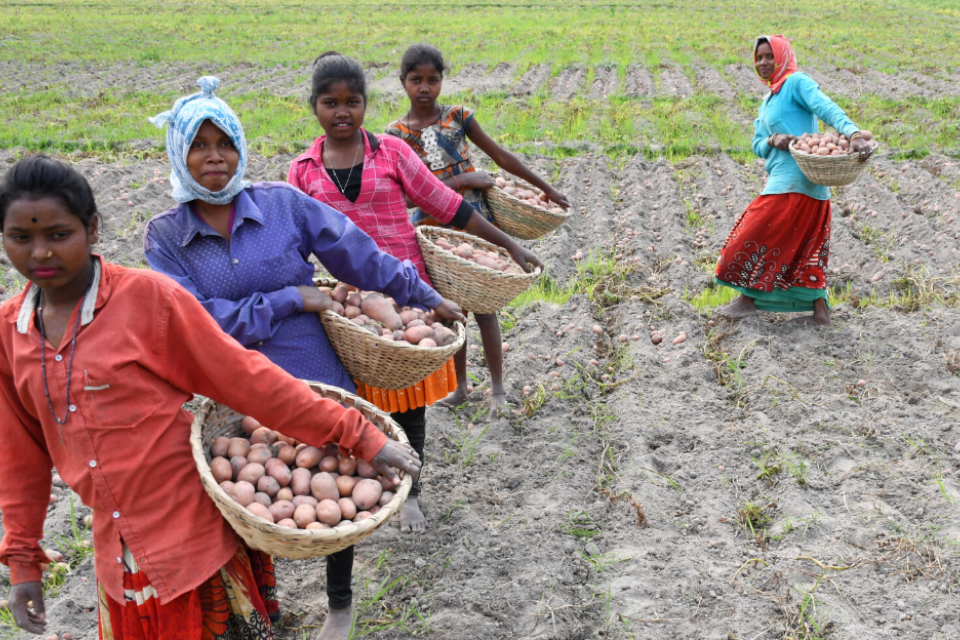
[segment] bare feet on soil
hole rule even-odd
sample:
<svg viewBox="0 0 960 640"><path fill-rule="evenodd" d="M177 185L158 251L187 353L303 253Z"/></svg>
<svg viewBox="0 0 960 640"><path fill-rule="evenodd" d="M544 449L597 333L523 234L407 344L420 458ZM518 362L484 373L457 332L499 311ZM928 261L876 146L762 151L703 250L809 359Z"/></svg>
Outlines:
<svg viewBox="0 0 960 640"><path fill-rule="evenodd" d="M437 405L443 406L449 408L454 408L463 404L467 401L468 395L464 387L459 387L445 398L436 402Z"/></svg>
<svg viewBox="0 0 960 640"><path fill-rule="evenodd" d="M741 294L730 303L716 309L715 314L721 317L731 319L739 319L758 314L753 299Z"/></svg>
<svg viewBox="0 0 960 640"><path fill-rule="evenodd" d="M427 526L427 521L419 506L419 502L417 497L409 497L400 509L400 529L402 533L421 533L425 531Z"/></svg>
<svg viewBox="0 0 960 640"><path fill-rule="evenodd" d="M354 608L352 604L350 607L339 609L330 608L328 616L316 640L348 640L353 623L354 615Z"/></svg>
<svg viewBox="0 0 960 640"><path fill-rule="evenodd" d="M791 320L792 323L803 324L811 324L819 326L831 326L832 322L829 311L825 301L821 299L814 302L814 315L799 317Z"/></svg>

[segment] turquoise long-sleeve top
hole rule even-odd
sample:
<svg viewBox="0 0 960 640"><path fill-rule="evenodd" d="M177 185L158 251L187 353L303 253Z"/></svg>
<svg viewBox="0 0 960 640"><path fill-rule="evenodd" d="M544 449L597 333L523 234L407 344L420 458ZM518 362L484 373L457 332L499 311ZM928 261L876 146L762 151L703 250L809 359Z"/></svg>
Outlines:
<svg viewBox="0 0 960 640"><path fill-rule="evenodd" d="M777 94L767 94L762 103L755 124L755 134L752 144L753 151L757 156L766 160L766 168L769 178L761 195L792 193L801 193L818 200L830 200L829 187L814 184L804 176L790 152L777 149L768 144L767 139L773 134L787 134L797 136L818 131L818 118L847 137L858 131L858 127L850 120L844 111L822 92L817 83L805 73L797 72L788 77Z"/></svg>

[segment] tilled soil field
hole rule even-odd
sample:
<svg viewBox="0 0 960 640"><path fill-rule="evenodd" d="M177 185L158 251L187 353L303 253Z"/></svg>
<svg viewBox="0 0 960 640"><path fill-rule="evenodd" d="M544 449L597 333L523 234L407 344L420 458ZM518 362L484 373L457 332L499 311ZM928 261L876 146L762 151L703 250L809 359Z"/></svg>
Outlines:
<svg viewBox="0 0 960 640"><path fill-rule="evenodd" d="M528 158L579 205L569 223L532 245L558 288L573 284L580 291L562 304L539 302L503 314L510 410L494 416L485 409L486 374L475 326L471 330L470 372L476 388L468 405L456 411L430 408L423 499L431 528L422 536L402 535L390 524L358 546L355 591L362 625L357 634L375 638L502 639L673 638L733 639L816 638L960 638L959 489L955 476L960 469L960 321L958 279L960 168L955 160L931 155L921 162L877 159L856 184L836 192L829 274L840 292L829 329L790 324L783 317L764 315L736 323L713 320L698 296L711 287L713 262L734 221L763 185L762 164L740 165L723 155L674 163L633 158L620 167L605 157L587 155L561 161ZM145 221L172 205L166 193L168 166L158 161L109 163L77 162L97 192L107 231L99 248L108 260L144 267L141 244ZM82 639L96 638L95 587L91 560L64 542L74 537L70 519L88 514L64 487L53 488L58 501L49 507L44 547L62 547L72 568L47 601L50 630ZM283 560L277 566L284 617L276 636L282 639L314 637L325 616L324 562ZM253 157L248 174L252 180L281 180L291 156ZM23 284L1 256L6 298ZM0 174L17 158L13 152L1 152ZM632 74L636 86L650 85L650 75ZM534 73L525 86L547 82ZM0 625L0 636L21 637Z"/></svg>

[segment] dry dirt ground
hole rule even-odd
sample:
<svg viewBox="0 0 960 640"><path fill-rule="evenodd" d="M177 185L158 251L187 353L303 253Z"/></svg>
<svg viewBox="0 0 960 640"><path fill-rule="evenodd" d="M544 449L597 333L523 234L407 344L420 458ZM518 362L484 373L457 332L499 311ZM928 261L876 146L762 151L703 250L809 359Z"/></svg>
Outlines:
<svg viewBox="0 0 960 640"><path fill-rule="evenodd" d="M431 529L422 536L404 536L390 524L359 545L356 592L364 623L391 628L366 633L373 638L501 639L672 638L736 639L812 638L960 638L960 583L957 473L960 469L960 312L957 307L960 170L953 159L931 156L921 162L878 159L858 183L836 192L830 275L845 291L830 328L801 327L769 314L736 323L716 321L690 301L711 283L711 266L736 217L763 186L761 164L740 165L725 156L692 159L678 164L634 158L620 166L605 157L586 155L561 161L528 158L579 205L564 227L530 245L543 259L555 284L581 283L585 290L562 305L540 302L503 316L510 411L497 417L484 411L485 366L475 346L469 353L476 391L459 411L430 408L423 498ZM107 230L100 250L110 260L142 267L141 237L146 220L170 206L164 162L78 160L98 195ZM280 561L277 572L285 616L278 639L314 637L326 613L323 561ZM79 640L97 637L92 563L69 552L75 566L48 605L50 628ZM46 522L45 548L70 535L70 489L58 488ZM252 158L249 178L277 181L291 157ZM584 267L592 255L614 257L605 271ZM21 282L2 265L7 298ZM0 152L0 174L15 160L15 152ZM659 346L649 339L653 328L666 332ZM650 84L641 74L634 74L636 87ZM90 512L75 504L77 518Z"/></svg>

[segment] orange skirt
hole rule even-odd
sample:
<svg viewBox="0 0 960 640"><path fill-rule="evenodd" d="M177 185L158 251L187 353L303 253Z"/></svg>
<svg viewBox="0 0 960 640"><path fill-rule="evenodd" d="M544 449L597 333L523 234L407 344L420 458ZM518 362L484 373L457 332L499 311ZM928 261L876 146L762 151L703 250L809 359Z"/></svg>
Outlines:
<svg viewBox="0 0 960 640"><path fill-rule="evenodd" d="M422 381L410 387L400 390L386 390L370 386L360 382L356 382L358 396L374 404L383 411L390 413L397 413L432 405L457 389L457 377L452 357L439 369Z"/></svg>

